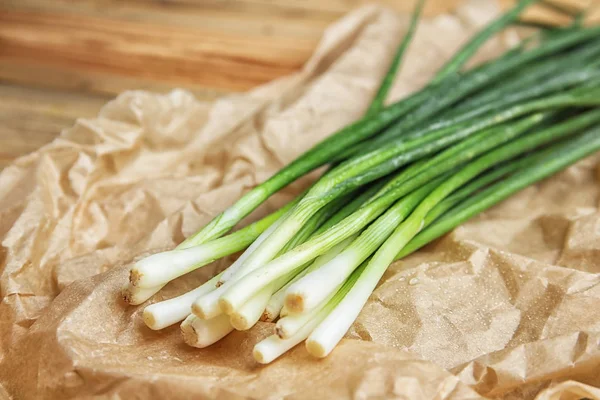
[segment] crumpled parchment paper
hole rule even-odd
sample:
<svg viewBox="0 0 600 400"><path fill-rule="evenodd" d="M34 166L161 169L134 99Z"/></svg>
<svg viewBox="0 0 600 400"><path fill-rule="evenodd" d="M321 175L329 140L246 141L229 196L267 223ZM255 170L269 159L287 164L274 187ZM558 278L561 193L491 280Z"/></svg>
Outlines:
<svg viewBox="0 0 600 400"><path fill-rule="evenodd" d="M201 350L184 346L177 326L155 333L143 326L140 307L125 306L117 295L127 276L127 266L134 258L175 246L239 196L330 133L364 113L408 21L383 8L369 6L358 9L329 28L311 59L299 73L240 95L231 95L212 104L200 102L182 89L164 95L128 91L104 107L97 119L78 121L51 144L16 161L0 174L0 398L28 399L109 398L307 399L332 398L476 399L483 398L557 400L600 397L600 230L598 157L592 157L498 205L410 257L392 265L344 342L325 360L312 360L301 345L269 366L260 366L251 358L251 346L271 332L272 324L260 323L249 332L235 332L213 347ZM493 2L469 1L455 14L422 22L391 96L394 101L419 87L468 36L499 12ZM231 260L224 260L174 281L150 301L172 297L199 283ZM317 177L317 171L280 192L247 219L254 220L292 198ZM478 61L491 57L519 40L511 30L483 47Z"/></svg>

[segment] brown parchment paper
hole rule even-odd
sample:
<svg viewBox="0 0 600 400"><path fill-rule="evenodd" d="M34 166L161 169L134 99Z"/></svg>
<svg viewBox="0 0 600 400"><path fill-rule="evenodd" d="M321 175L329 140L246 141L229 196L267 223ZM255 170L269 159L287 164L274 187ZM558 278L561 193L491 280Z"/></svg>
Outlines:
<svg viewBox="0 0 600 400"><path fill-rule="evenodd" d="M498 205L410 257L392 265L344 341L329 358L314 361L301 345L269 366L259 366L250 357L253 344L270 333L272 326L264 322L247 332L235 332L211 348L200 350L183 345L177 326L158 332L149 331L141 321L141 307L127 307L117 295L127 276L127 266L134 258L175 246L239 196L332 131L358 118L365 111L408 21L383 8L369 6L358 9L330 27L303 71L246 93L226 97L212 104L200 102L181 89L163 95L128 91L104 107L96 119L78 121L51 144L14 162L0 174L0 398L27 399L109 398L306 399L478 399L482 398L559 400L600 397L600 268L599 157L592 157ZM469 1L456 13L422 22L393 91L393 101L418 88L465 39L499 11L492 1ZM229 261L225 260L174 281L150 301L173 297L201 282ZM309 184L315 173L283 190L247 219L252 221L285 202ZM511 30L484 47L478 60L493 56L519 39Z"/></svg>

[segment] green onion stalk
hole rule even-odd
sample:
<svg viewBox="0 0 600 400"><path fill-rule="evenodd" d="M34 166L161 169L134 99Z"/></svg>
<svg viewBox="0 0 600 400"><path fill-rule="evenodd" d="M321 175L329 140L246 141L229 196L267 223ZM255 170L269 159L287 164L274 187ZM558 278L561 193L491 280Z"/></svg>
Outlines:
<svg viewBox="0 0 600 400"><path fill-rule="evenodd" d="M143 260L134 267L130 275L130 283L123 289L123 296L126 302L133 305L141 304L162 288L169 281L226 255L232 254L245 248L256 240L287 211L300 200L301 196L284 208L276 211L262 220L227 237L218 243L209 245L199 249L197 247L220 237L274 193L299 177L329 162L334 152L349 143L355 143L369 136L399 117L408 109L417 105L415 101L406 105L398 104L385 110L383 105L402 60L404 54L413 36L424 2L419 0L412 17L408 31L396 52L387 73L366 114L365 118L343 129L301 156L274 176L245 195L234 205L214 218L207 226L181 243L174 251L164 256L156 255L152 258ZM174 258L175 268L167 268L163 262L164 258ZM148 278L145 272L149 269L155 271L163 269L164 273L157 272L155 277ZM232 273L224 274L224 280ZM241 266L243 258L235 267ZM195 250L185 252L189 247ZM268 233L275 229L276 224Z"/></svg>
<svg viewBox="0 0 600 400"><path fill-rule="evenodd" d="M187 239L172 252L163 256L155 255L139 262L133 267L128 288L123 295L132 305L144 301L165 285L168 281L209 263L213 260L243 249L269 227L280 215L276 215L241 233L245 240L239 240L234 236L220 242L187 252L185 250L211 241L223 235L273 193L297 178L330 160L334 151L341 151L348 147L344 144L357 143L374 134L420 104L426 99L431 88L387 108L382 107L406 49L414 33L423 2L419 2L412 17L408 32L401 44L365 118L335 134L303 155L274 176L245 195L233 206L219 215L198 233ZM252 257L245 270L250 270L255 265L265 262L284 247L288 240L296 234L299 226L305 223L323 204L314 203L310 205L302 204L304 210L300 210L282 227L273 228L268 232L276 231L280 242L279 246L270 245L267 252L264 247ZM470 56L475 48L499 28L506 25L515 18L529 1L524 1L488 29L484 29L478 36L449 62L446 71L457 70ZM167 258L173 258L174 268L166 268L163 261ZM326 188L334 182L331 175L326 174ZM347 174L337 174L338 182L348 178ZM157 271L161 269L166 272L151 274L149 270ZM346 167L346 172L355 168L351 165ZM368 179L377 179L380 175L373 175ZM318 190L313 190L312 194L319 196ZM297 215L302 211L305 215Z"/></svg>
<svg viewBox="0 0 600 400"><path fill-rule="evenodd" d="M409 28L409 33L398 49L391 67L373 102L374 105L365 117L335 133L291 163L265 182L249 192L231 207L217 216L213 220L197 233L182 243L183 248L206 242L211 239L221 236L262 203L272 194L293 181L314 169L327 163L338 153L352 145L375 134L409 111L420 105L431 93L426 89L413 96L385 108L379 110L391 86L392 78L397 70L405 50L414 32L414 28ZM443 77L451 74L461 68L482 44L494 34L516 20L525 7L536 0L522 0L516 7L505 14L491 24L472 39L470 43L453 57L441 71L439 81L444 82ZM412 27L420 14L421 4L419 3L413 15Z"/></svg>
<svg viewBox="0 0 600 400"><path fill-rule="evenodd" d="M402 223L369 260L366 266L342 300L330 305L333 309L325 318L321 319L306 341L306 347L309 353L317 357L324 357L329 354L351 326L389 265L396 259L403 257L477 214L533 183L545 178L583 158L600 150L600 129L596 127L589 130L573 139L564 141L554 146L540 159L486 190L467 200L429 228L419 233L425 224L426 214L443 201L444 197L454 184L471 174L467 168L459 173L453 182L444 183L428 196L406 221Z"/></svg>
<svg viewBox="0 0 600 400"><path fill-rule="evenodd" d="M269 263L315 212L338 196L343 195L365 183L392 172L410 160L412 155L422 157L445 147L450 143L475 133L480 126L475 124L468 129L460 130L451 135L446 135L429 142L430 137L416 139L412 141L390 144L387 148L374 151L343 163L326 175L328 179L319 182L313 186L286 218L256 250L247 260L240 275L247 275L246 283L255 275L262 274L264 280L268 276L272 276L275 272L262 272L273 267ZM598 87L591 85L589 89L586 82L586 87L581 87L544 99L534 101L503 111L501 116L483 121L488 124L497 123L503 119L512 119L519 115L542 109L552 109L560 107L593 105L597 103ZM228 312L236 308L238 303L245 300L246 292L239 289L240 283L232 281L218 294L221 307L217 307L215 298L209 303L213 311L223 307ZM391 204L387 202L380 202L379 208L365 206L363 225L357 224L354 228L359 229L383 212ZM336 243L320 246L325 251ZM236 290L225 293L229 288L236 286ZM314 250L313 257L322 254ZM495 134L500 138L509 136ZM346 234L354 233L347 229ZM253 272L262 267L261 271ZM455 160L462 159L455 156ZM483 141L482 143L494 143ZM392 200L398 199L387 197Z"/></svg>
<svg viewBox="0 0 600 400"><path fill-rule="evenodd" d="M474 94L486 86L505 79L511 74L518 73L520 69L529 64L543 59L562 50L568 49L578 45L584 44L600 36L600 27L592 27L568 32L545 42L537 47L513 57L488 64L471 72L466 72L462 78L454 80L448 79L438 85L439 95L432 95L413 112L408 114L398 123L389 125L386 129L366 144L357 145L345 152L351 155L360 152L366 152L386 146L389 141L403 136L410 135L411 130L416 129L425 121L465 98Z"/></svg>
<svg viewBox="0 0 600 400"><path fill-rule="evenodd" d="M463 143L458 144L459 152L449 149L436 156L432 162L433 166L414 177L410 179L401 181L391 180L392 186L384 187L385 191L378 195L375 200L368 203L353 214L321 234L316 236L302 245L267 263L263 266L247 273L240 279L232 283L219 297L220 309L228 313L232 312L258 291L271 282L289 273L308 261L325 252L349 236L356 233L382 214L395 202L403 196L416 196L417 190L434 179L441 176L482 153L523 133L550 116L543 114L535 114L513 124L509 124L500 131L496 128L484 132ZM555 129L548 132L551 137L563 134L563 130ZM447 154L455 154L449 158ZM404 171L399 175L405 175Z"/></svg>
<svg viewBox="0 0 600 400"><path fill-rule="evenodd" d="M442 200L480 174L499 162L511 159L516 156L546 143L571 134L573 124L568 121L562 124L516 139L482 156L445 180L440 186L434 185L438 187L422 201L403 224L410 226L418 226L419 231L424 225L427 214ZM379 225L388 222L386 214L373 224L351 245L346 248L342 254L318 270L309 274L294 284L287 292L286 305L295 312L302 312L313 307L323 301L337 285L344 281L355 268L378 248L383 241L379 242L375 247L366 247L360 243L360 239L372 231L378 231L385 232L385 238L391 234ZM394 221L393 228L399 225ZM352 255L344 258L345 254Z"/></svg>
<svg viewBox="0 0 600 400"><path fill-rule="evenodd" d="M426 194L437 177L452 180L457 175L447 178L443 174L450 172L456 167L496 146L522 134L550 115L536 114L513 125L509 125L499 133L496 129L483 132L481 136L457 145L459 152L451 148L432 159L432 166L413 178L398 182L391 180L392 185L387 191L346 219L318 236L267 264L261 268L246 275L234 283L231 288L220 296L220 306L227 312L235 309L264 286L286 274L324 252L358 230L365 227L372 219L360 219L364 214L379 217L359 238L335 259L317 271L313 272L296 283L288 291L289 300L285 303L291 311L301 312L307 304L313 305L321 301L328 294L313 289L320 286L336 287L328 283L340 284L345 277L378 247L391 231L421 199L420 195ZM539 140L551 140L569 131L561 124L551 129L544 131ZM511 151L518 152L526 151L531 146L516 140L516 145L509 143ZM392 203L408 193L408 195L381 216L377 211L388 209ZM302 295L309 291L315 299ZM531 136L527 135L524 139L532 141ZM491 163L484 158L479 165L486 162ZM452 159L446 154L453 154Z"/></svg>

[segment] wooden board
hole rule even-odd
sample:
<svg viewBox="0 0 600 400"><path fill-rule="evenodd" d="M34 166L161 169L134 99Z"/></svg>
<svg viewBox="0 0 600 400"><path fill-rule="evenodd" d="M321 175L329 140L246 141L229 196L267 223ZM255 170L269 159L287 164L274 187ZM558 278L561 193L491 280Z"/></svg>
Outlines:
<svg viewBox="0 0 600 400"><path fill-rule="evenodd" d="M344 14L367 1L358 0L78 0L3 0L0 4L0 168L15 157L26 153L48 142L77 117L93 116L108 99L127 89L144 89L163 92L175 87L185 87L203 99L211 99L228 92L245 90L296 71L309 57L326 27ZM535 7L526 15L526 19L563 23L569 20L564 15L547 8ZM464 0L428 0L424 15L431 16L454 10ZM383 4L405 14L414 7L414 0L382 0ZM551 0L564 6L577 8L596 7L600 0ZM502 8L508 7L515 0L501 0Z"/></svg>
<svg viewBox="0 0 600 400"><path fill-rule="evenodd" d="M62 129L70 126L78 118L94 117L108 98L103 96L97 96L86 93L71 93L60 91L19 86L4 84L0 84L0 170L15 158L33 151L52 140Z"/></svg>

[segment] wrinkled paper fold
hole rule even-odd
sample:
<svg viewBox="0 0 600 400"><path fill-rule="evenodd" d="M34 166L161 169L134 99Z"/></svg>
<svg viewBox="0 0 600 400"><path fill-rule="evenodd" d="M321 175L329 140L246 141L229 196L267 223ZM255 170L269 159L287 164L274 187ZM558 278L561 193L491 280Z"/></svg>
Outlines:
<svg viewBox="0 0 600 400"><path fill-rule="evenodd" d="M272 331L272 324L260 323L248 332L234 332L212 347L200 350L183 345L177 325L156 333L143 326L140 307L125 306L118 295L132 259L173 247L241 195L327 135L362 116L408 23L383 7L366 6L355 11L328 28L315 53L300 72L243 94L227 96L213 103L200 102L183 89L163 95L128 91L104 107L96 119L80 120L49 145L14 162L0 174L0 397L20 399L113 398L303 399L334 398L478 399L482 398L558 400L600 397L600 269L599 156L590 158L496 206L413 255L392 265L345 339L328 359L313 360L301 345L271 365L259 366L250 356L253 345ZM469 1L454 14L422 22L391 95L393 101L422 86L442 63L479 27L498 14L495 4L485 1ZM149 302L173 297L198 284L231 261L229 257L172 282ZM256 219L288 201L318 176L318 171L282 190L244 222ZM519 40L512 29L487 44L478 55L479 61L492 57Z"/></svg>

